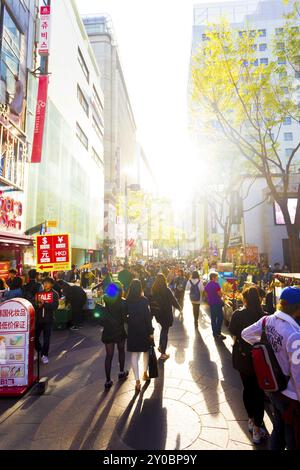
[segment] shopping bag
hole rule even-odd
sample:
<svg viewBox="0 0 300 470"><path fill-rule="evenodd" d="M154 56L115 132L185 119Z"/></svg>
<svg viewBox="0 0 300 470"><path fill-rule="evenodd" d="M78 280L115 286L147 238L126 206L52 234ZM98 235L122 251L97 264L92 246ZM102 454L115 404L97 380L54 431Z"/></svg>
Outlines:
<svg viewBox="0 0 300 470"><path fill-rule="evenodd" d="M152 378L157 378L158 376L158 366L157 359L154 347L155 346L151 345L149 351L149 367L148 365L149 371L149 377Z"/></svg>

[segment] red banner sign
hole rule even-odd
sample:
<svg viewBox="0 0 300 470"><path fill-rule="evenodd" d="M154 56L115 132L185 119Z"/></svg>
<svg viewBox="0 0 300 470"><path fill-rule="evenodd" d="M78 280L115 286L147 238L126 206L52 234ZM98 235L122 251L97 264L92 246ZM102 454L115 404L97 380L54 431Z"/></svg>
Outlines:
<svg viewBox="0 0 300 470"><path fill-rule="evenodd" d="M43 139L45 119L46 113L47 97L48 89L48 76L40 76L39 78L38 93L36 111L36 118L35 123L33 145L31 163L41 163L42 151Z"/></svg>
<svg viewBox="0 0 300 470"><path fill-rule="evenodd" d="M42 292L37 294L37 300L39 301L43 301L45 303L52 303L53 301L53 292Z"/></svg>
<svg viewBox="0 0 300 470"><path fill-rule="evenodd" d="M67 234L51 235L45 234L47 235L38 235L36 242L37 268L40 271L46 272L57 271L66 271L71 269L71 255L70 251L71 249L69 235Z"/></svg>

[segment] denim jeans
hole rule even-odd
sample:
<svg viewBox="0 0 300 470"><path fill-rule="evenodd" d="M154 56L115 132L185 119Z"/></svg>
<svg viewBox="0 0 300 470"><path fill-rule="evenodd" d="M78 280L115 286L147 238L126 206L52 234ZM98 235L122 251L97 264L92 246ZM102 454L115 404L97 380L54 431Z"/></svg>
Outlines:
<svg viewBox="0 0 300 470"><path fill-rule="evenodd" d="M270 397L273 407L273 428L270 445L271 450L283 450L287 447L287 450L296 450L296 444L294 431L292 426L288 424L284 421L282 416L284 412L285 412L289 405L289 399L277 391L276 393L270 393Z"/></svg>
<svg viewBox="0 0 300 470"><path fill-rule="evenodd" d="M214 337L215 336L220 335L223 322L223 308L221 304L216 304L214 305L210 305L211 319L211 324Z"/></svg>

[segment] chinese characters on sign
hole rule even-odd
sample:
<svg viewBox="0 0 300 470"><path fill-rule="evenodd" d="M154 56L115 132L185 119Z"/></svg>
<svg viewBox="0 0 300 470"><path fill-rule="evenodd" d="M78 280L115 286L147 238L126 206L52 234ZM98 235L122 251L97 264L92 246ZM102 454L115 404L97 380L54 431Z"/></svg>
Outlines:
<svg viewBox="0 0 300 470"><path fill-rule="evenodd" d="M66 271L71 269L70 240L68 234L61 234L57 235L38 235L36 241L37 270L45 272L58 271Z"/></svg>
<svg viewBox="0 0 300 470"><path fill-rule="evenodd" d="M50 32L51 6L42 6L40 9L40 28L39 49L39 54L42 55L49 55Z"/></svg>
<svg viewBox="0 0 300 470"><path fill-rule="evenodd" d="M30 316L24 305L18 301L12 301L4 302L0 307L0 387L15 387L28 385L28 367L29 345L29 326Z"/></svg>

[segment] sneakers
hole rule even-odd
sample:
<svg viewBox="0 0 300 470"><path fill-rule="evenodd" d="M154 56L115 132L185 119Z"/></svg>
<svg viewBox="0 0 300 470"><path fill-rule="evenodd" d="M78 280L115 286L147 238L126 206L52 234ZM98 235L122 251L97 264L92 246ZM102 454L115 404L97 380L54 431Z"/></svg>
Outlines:
<svg viewBox="0 0 300 470"><path fill-rule="evenodd" d="M74 324L71 328L70 326L70 330L73 331L78 331L79 329L79 327L75 325Z"/></svg>
<svg viewBox="0 0 300 470"><path fill-rule="evenodd" d="M112 387L113 383L113 381L111 380L109 381L107 381L104 386L106 390L110 389Z"/></svg>
<svg viewBox="0 0 300 470"><path fill-rule="evenodd" d="M255 428L254 426L253 431L253 435L252 439L254 444L257 445L261 444L261 443L267 436L267 432L262 428Z"/></svg>
<svg viewBox="0 0 300 470"><path fill-rule="evenodd" d="M216 334L218 335L213 335L216 340L225 340L226 338L226 336L222 334Z"/></svg>
<svg viewBox="0 0 300 470"><path fill-rule="evenodd" d="M160 355L159 359L164 361L165 360L169 359L170 355L168 354L161 354L161 357Z"/></svg>
<svg viewBox="0 0 300 470"><path fill-rule="evenodd" d="M42 355L41 360L43 364L48 364L49 362L49 360L47 356L43 356Z"/></svg>

